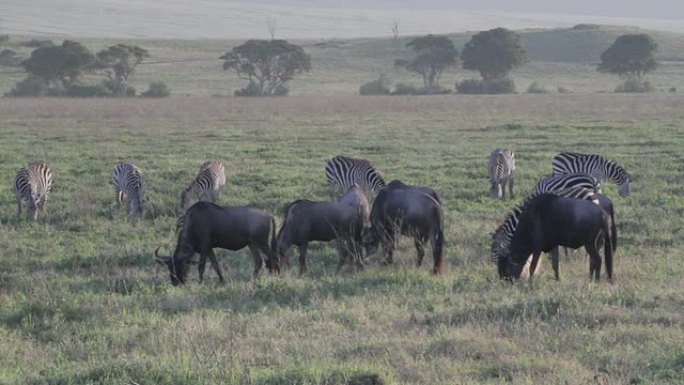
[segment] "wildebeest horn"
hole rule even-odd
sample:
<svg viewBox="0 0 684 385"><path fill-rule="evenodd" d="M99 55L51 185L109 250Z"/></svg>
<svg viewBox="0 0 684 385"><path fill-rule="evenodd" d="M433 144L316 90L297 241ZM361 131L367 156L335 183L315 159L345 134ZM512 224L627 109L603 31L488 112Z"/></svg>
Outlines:
<svg viewBox="0 0 684 385"><path fill-rule="evenodd" d="M155 260L159 263L163 263L165 264L169 259L170 261L170 256L159 256L158 252L161 247L160 245L155 251Z"/></svg>

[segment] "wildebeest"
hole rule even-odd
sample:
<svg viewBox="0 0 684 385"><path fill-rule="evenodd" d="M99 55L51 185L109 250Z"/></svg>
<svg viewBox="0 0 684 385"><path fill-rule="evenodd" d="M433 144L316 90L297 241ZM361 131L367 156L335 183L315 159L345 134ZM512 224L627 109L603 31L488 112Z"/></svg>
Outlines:
<svg viewBox="0 0 684 385"><path fill-rule="evenodd" d="M198 202L188 209L182 221L182 226L178 234L177 245L172 256L158 257L158 248L155 252L157 262L168 266L170 273L171 282L174 286L185 282L188 272L188 266L194 254L199 253L200 257L198 269L200 282L202 281L207 257L217 274L220 282L224 283L224 279L218 262L212 248L221 248L229 250L238 250L248 247L254 259L254 265L253 277L257 277L263 263L260 252L266 255L266 265L270 272L279 272L279 263L275 250L275 232L276 228L273 216L265 211L247 207L226 207L207 202Z"/></svg>
<svg viewBox="0 0 684 385"><path fill-rule="evenodd" d="M358 271L363 269L361 242L361 237L364 228L368 222L369 205L364 191L358 186L354 186L346 193L336 201L325 202L306 200L296 200L285 207L285 218L278 234L277 252L280 259L289 265L286 255L289 248L293 245L297 245L299 249L300 274L304 274L307 270L306 263L307 248L310 241L320 241L327 242L336 240L340 257L337 272L341 269L349 255L353 255Z"/></svg>
<svg viewBox="0 0 684 385"><path fill-rule="evenodd" d="M382 244L388 265L393 263L393 254L397 232L414 238L414 243L417 253L417 267L422 264L425 252L423 245L430 240L433 250L433 274L440 274L443 269L443 251L444 247L443 220L443 214L438 194L431 188L407 185L395 179L380 191L373 205L371 212L371 227L364 235L364 245L376 252L378 244Z"/></svg>
<svg viewBox="0 0 684 385"><path fill-rule="evenodd" d="M541 252L553 252L554 269L557 273L557 246L565 246L575 249L584 246L590 257L590 276L596 280L600 280L601 258L598 251L602 244L604 248L604 256L608 278L612 283L613 263L613 249L608 221L608 214L599 206L588 200L562 197L548 193L532 197L524 206L514 233L507 250L497 261L499 273L502 278L519 278L523 267L530 254L532 254L532 260L530 264L530 276L535 271Z"/></svg>

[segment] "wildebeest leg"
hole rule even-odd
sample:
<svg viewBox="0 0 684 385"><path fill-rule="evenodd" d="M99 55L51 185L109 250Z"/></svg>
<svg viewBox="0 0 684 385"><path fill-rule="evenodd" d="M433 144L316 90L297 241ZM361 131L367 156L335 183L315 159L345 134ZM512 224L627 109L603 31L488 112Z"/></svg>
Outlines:
<svg viewBox="0 0 684 385"><path fill-rule="evenodd" d="M213 250L209 250L209 252L207 253L211 263L218 276L220 284L225 282L222 274L220 266L214 253Z"/></svg>
<svg viewBox="0 0 684 385"><path fill-rule="evenodd" d="M551 257L552 265L554 272L555 278L558 282L560 280L559 275L559 247L556 247L551 250Z"/></svg>
<svg viewBox="0 0 684 385"><path fill-rule="evenodd" d="M307 270L306 263L306 256L307 252L308 244L307 242L302 242L299 246L299 253L300 275L301 275L305 274Z"/></svg>
<svg viewBox="0 0 684 385"><path fill-rule="evenodd" d="M586 244L585 249L589 255L590 259L590 281L593 277L596 281L600 281L601 260L600 256L596 247L594 244Z"/></svg>
<svg viewBox="0 0 684 385"><path fill-rule="evenodd" d="M529 268L529 277L531 280L535 271L536 271L539 260L540 259L541 251L534 251L532 257Z"/></svg>
<svg viewBox="0 0 684 385"><path fill-rule="evenodd" d="M261 268L263 264L263 260L258 247L255 245L251 245L250 244L249 249L254 261L254 265L253 278L257 278L259 274Z"/></svg>
<svg viewBox="0 0 684 385"><path fill-rule="evenodd" d="M340 257L336 271L336 275L337 273L338 275L346 261L349 254L349 248L348 250L349 245L348 243L340 239L336 240L338 251Z"/></svg>
<svg viewBox="0 0 684 385"><path fill-rule="evenodd" d="M198 265L199 281L202 282L207 258L207 254L202 253L201 255L200 253L200 259Z"/></svg>
<svg viewBox="0 0 684 385"><path fill-rule="evenodd" d="M425 253L422 240L421 240L418 236L414 238L414 243L417 253L417 259L416 266L419 267L421 266L424 258Z"/></svg>
<svg viewBox="0 0 684 385"><path fill-rule="evenodd" d="M354 240L351 241L352 247L352 251L354 256L357 269L357 271L361 271L364 269L363 258L363 251L360 242L358 242Z"/></svg>

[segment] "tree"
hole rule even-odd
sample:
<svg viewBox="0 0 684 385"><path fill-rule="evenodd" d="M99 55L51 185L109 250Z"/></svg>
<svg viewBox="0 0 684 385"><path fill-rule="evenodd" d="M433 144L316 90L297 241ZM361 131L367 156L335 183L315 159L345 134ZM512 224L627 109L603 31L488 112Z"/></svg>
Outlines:
<svg viewBox="0 0 684 385"><path fill-rule="evenodd" d="M69 40L65 40L61 46L51 45L44 45L35 49L31 54L30 58L23 61L22 64L27 72L32 76L43 81L48 85L55 83L59 83L65 89L74 84L81 75L92 70L95 60L95 56L84 46L77 42Z"/></svg>
<svg viewBox="0 0 684 385"><path fill-rule="evenodd" d="M601 54L601 62L598 67L598 71L603 72L616 74L622 77L626 77L641 84L643 76L656 68L657 63L653 55L657 50L657 43L647 34L626 34L618 37L612 45Z"/></svg>
<svg viewBox="0 0 684 385"><path fill-rule="evenodd" d="M123 44L119 44L100 51L97 55L97 68L102 70L109 79L117 95L126 95L129 82L136 68L144 59L149 57L148 51L137 46L131 46Z"/></svg>
<svg viewBox="0 0 684 385"><path fill-rule="evenodd" d="M504 79L510 70L523 64L527 61L526 54L520 43L520 36L516 33L504 28L498 28L480 32L473 36L470 41L466 44L461 54L464 69L479 71L485 83Z"/></svg>
<svg viewBox="0 0 684 385"><path fill-rule="evenodd" d="M391 30L392 30L393 37L395 41L398 39L399 31L399 27L398 20L395 18L393 18L393 22Z"/></svg>
<svg viewBox="0 0 684 385"><path fill-rule="evenodd" d="M310 56L299 46L291 44L284 40L250 40L235 48L218 58L224 60L223 66L224 70L235 70L238 77L249 80L248 88L253 87L257 96L268 95L283 95L287 93L286 83L292 79L298 74L310 70L311 64Z"/></svg>
<svg viewBox="0 0 684 385"><path fill-rule="evenodd" d="M395 60L395 66L404 68L409 71L421 74L424 85L428 90L435 90L439 88L439 81L442 74L445 69L456 64L458 53L453 44L446 36L435 36L430 34L422 37L416 38L405 45L411 47L417 55L411 60L399 59Z"/></svg>

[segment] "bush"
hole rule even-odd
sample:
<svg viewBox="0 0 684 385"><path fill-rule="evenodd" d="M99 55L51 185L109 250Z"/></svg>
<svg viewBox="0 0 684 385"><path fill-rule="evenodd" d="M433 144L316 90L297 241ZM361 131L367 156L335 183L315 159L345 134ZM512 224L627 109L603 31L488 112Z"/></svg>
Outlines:
<svg viewBox="0 0 684 385"><path fill-rule="evenodd" d="M50 40L47 40L31 39L30 41L21 43L22 46L27 47L32 47L37 48L35 47L50 46L55 44Z"/></svg>
<svg viewBox="0 0 684 385"><path fill-rule="evenodd" d="M390 93L390 91L385 85L387 81L385 77L381 75L378 79L361 85L359 88L360 95L386 95Z"/></svg>
<svg viewBox="0 0 684 385"><path fill-rule="evenodd" d="M140 97L145 97L156 98L167 97L170 95L170 91L165 83L161 81L156 82L152 82L149 87L147 91L141 93ZM135 92L135 90L132 91Z"/></svg>
<svg viewBox="0 0 684 385"><path fill-rule="evenodd" d="M396 84L395 85L395 89L392 93L392 95L412 95L416 94L417 90L417 89L414 85L402 83L398 83Z"/></svg>
<svg viewBox="0 0 684 385"><path fill-rule="evenodd" d="M17 56L17 52L11 49L3 49L0 53L0 65L14 66L18 66L22 63L21 62L20 58Z"/></svg>
<svg viewBox="0 0 684 385"><path fill-rule="evenodd" d="M463 94L479 94L483 93L483 81L476 79L467 79L456 83L455 87L457 92Z"/></svg>
<svg viewBox="0 0 684 385"><path fill-rule="evenodd" d="M30 76L18 82L15 86L6 96L17 97L35 97L48 95L49 92L48 87L45 82L39 79Z"/></svg>
<svg viewBox="0 0 684 385"><path fill-rule="evenodd" d="M85 98L90 97L110 97L115 96L114 91L105 83L101 83L96 85L73 85L68 88L66 93L68 96Z"/></svg>
<svg viewBox="0 0 684 385"><path fill-rule="evenodd" d="M560 94L569 94L573 92L571 90L561 86L558 86L557 88L557 92Z"/></svg>
<svg viewBox="0 0 684 385"><path fill-rule="evenodd" d="M669 88L668 92L672 93L676 93L677 92L677 88L673 86L674 87Z"/></svg>
<svg viewBox="0 0 684 385"><path fill-rule="evenodd" d="M643 82L639 82L638 80L633 79L629 79L622 84L618 86L615 90L616 93L639 93L650 92L654 91L654 87L647 81Z"/></svg>
<svg viewBox="0 0 684 385"><path fill-rule="evenodd" d="M548 91L544 86L540 84L535 81L533 81L528 87L526 92L532 94L543 94L548 93Z"/></svg>
<svg viewBox="0 0 684 385"><path fill-rule="evenodd" d="M516 89L514 81L511 79L506 78L497 80L483 84L486 86L486 92L484 93L491 94L509 94L516 93Z"/></svg>
<svg viewBox="0 0 684 385"><path fill-rule="evenodd" d="M251 81L250 81L248 85L244 88L236 91L234 92L234 96L241 97L247 97L262 96L263 94L261 88L255 82Z"/></svg>
<svg viewBox="0 0 684 385"><path fill-rule="evenodd" d="M506 78L486 82L476 79L466 79L456 84L456 89L458 93L467 94L500 94L515 93L516 89L513 80Z"/></svg>

